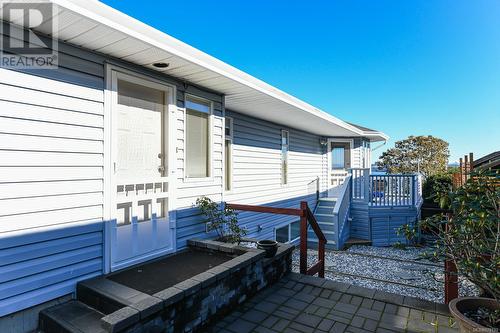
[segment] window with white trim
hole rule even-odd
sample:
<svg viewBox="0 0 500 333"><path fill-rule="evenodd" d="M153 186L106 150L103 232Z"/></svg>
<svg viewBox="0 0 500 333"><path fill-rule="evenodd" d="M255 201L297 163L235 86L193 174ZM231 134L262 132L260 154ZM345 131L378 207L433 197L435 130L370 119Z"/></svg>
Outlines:
<svg viewBox="0 0 500 333"><path fill-rule="evenodd" d="M191 97L187 97L185 102L186 112L186 132L185 173L187 178L204 178L210 176L210 126L211 102Z"/></svg>
<svg viewBox="0 0 500 333"><path fill-rule="evenodd" d="M295 241L299 239L300 237L300 221L295 221L291 223L275 229L275 240L281 243L287 243Z"/></svg>
<svg viewBox="0 0 500 333"><path fill-rule="evenodd" d="M233 134L233 119L229 117L226 117L225 120L225 176L224 182L226 191L232 191L232 173L233 169L232 164L232 156Z"/></svg>
<svg viewBox="0 0 500 333"><path fill-rule="evenodd" d="M284 185L288 184L288 164L289 142L289 132L286 130L282 130L281 133L281 184Z"/></svg>

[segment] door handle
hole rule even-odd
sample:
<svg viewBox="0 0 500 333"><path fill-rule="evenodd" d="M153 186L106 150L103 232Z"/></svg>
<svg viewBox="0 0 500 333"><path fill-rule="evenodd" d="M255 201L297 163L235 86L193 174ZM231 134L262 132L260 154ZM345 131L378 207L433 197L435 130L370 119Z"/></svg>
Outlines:
<svg viewBox="0 0 500 333"><path fill-rule="evenodd" d="M159 165L161 166L158 166L158 172L162 174L165 172L165 167L163 165Z"/></svg>

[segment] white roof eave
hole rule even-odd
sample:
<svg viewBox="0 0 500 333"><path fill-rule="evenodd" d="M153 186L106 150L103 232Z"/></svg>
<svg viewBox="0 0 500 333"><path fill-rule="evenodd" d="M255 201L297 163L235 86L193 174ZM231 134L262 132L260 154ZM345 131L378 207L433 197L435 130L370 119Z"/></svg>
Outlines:
<svg viewBox="0 0 500 333"><path fill-rule="evenodd" d="M255 91L265 98L275 102L277 107L285 105L298 115L301 120L301 129L324 136L333 136L339 134L343 136L364 136L364 131L335 117L252 76L164 33L98 1L80 0L52 0L55 4L78 15L125 34L136 40L172 54L188 62L199 66L235 83L235 87L242 87L246 89ZM311 121L303 122L305 116ZM321 130L317 129L321 122Z"/></svg>

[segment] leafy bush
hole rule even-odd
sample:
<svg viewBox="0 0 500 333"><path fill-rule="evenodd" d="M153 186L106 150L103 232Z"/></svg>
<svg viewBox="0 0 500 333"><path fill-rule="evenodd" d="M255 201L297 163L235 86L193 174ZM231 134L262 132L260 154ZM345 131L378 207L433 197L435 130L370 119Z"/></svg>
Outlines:
<svg viewBox="0 0 500 333"><path fill-rule="evenodd" d="M408 240L409 244L413 246L417 245L418 235L418 228L416 225L404 224L402 225L396 229L396 234L399 235L397 236L402 235ZM405 245L399 242L398 241L400 247Z"/></svg>
<svg viewBox="0 0 500 333"><path fill-rule="evenodd" d="M474 283L499 302L500 299L500 173L496 171L480 171L472 173L470 178L464 186L447 192L439 193L438 199L442 208L449 211L449 219L443 214L433 216L422 221L422 225L431 226L433 230L439 230L435 234L438 238L435 256L443 257L453 261L457 268L459 273Z"/></svg>
<svg viewBox="0 0 500 333"><path fill-rule="evenodd" d="M435 175L429 176L424 182L422 188L422 195L425 202L438 202L440 195L447 193L452 189L452 175L449 173L441 173Z"/></svg>
<svg viewBox="0 0 500 333"><path fill-rule="evenodd" d="M246 229L239 227L238 224L237 213L232 209L228 207L225 203L219 204L206 197L197 198L196 205L207 219L207 231L216 231L219 239L226 242L235 243L240 243L242 239L247 233Z"/></svg>

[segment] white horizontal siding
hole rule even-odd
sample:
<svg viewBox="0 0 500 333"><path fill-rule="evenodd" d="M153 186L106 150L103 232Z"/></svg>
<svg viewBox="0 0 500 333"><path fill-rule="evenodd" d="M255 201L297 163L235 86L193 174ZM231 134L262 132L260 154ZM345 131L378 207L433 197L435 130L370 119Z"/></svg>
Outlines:
<svg viewBox="0 0 500 333"><path fill-rule="evenodd" d="M14 231L64 223L92 220L102 220L104 149L103 91L78 82L63 81L10 70L0 69L0 232ZM84 60L67 57L66 61L82 65L85 71ZM97 68L95 63L86 67ZM62 67L66 73L71 69ZM94 70L91 74L100 74Z"/></svg>
<svg viewBox="0 0 500 333"><path fill-rule="evenodd" d="M222 107L219 101L212 99L214 107L213 114L211 117L211 138L212 142L211 149L211 177L204 179L186 179L184 171L185 159L185 108L179 107L176 113L176 159L177 181L176 198L177 207L181 209L185 208L192 207L198 197L205 196L217 201L221 201L222 197L223 177L222 179L223 161L223 128ZM178 98L183 98L183 94L179 94ZM179 104L183 106L183 100L181 99ZM200 97L213 97L204 95Z"/></svg>
<svg viewBox="0 0 500 333"><path fill-rule="evenodd" d="M314 194L316 190L315 184L308 184L319 177L321 181L325 176L325 158L320 142L320 137L315 135L298 131L236 113L228 113L233 119L234 136L233 145L233 191L224 194L224 200L228 202L247 204L265 204ZM288 185L281 185L281 129L289 130L290 139L290 148L288 160Z"/></svg>

